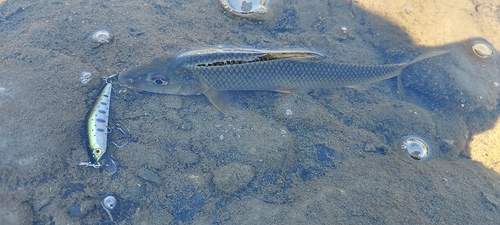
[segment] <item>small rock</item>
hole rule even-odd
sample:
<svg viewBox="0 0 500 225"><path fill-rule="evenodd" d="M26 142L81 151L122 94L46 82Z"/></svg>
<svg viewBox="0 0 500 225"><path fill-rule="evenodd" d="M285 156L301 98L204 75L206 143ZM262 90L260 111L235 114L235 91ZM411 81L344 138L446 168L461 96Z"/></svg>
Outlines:
<svg viewBox="0 0 500 225"><path fill-rule="evenodd" d="M143 167L139 170L139 171L137 175L141 178L145 180L155 184L156 185L162 184L161 183L162 181L160 176L149 170Z"/></svg>
<svg viewBox="0 0 500 225"><path fill-rule="evenodd" d="M213 172L213 181L215 184L217 189L227 194L231 194L247 186L254 176L254 173L252 167L238 163L231 163L219 168Z"/></svg>
<svg viewBox="0 0 500 225"><path fill-rule="evenodd" d="M46 199L37 200L32 204L33 208L34 211L37 212L39 211L44 207L51 203L51 199L49 198L44 198Z"/></svg>
<svg viewBox="0 0 500 225"><path fill-rule="evenodd" d="M406 13L409 14L413 12L414 8L411 6L407 6L405 9Z"/></svg>
<svg viewBox="0 0 500 225"><path fill-rule="evenodd" d="M72 205L68 211L68 214L72 217L81 217L82 213L81 211L81 207L80 205L75 203L76 204Z"/></svg>
<svg viewBox="0 0 500 225"><path fill-rule="evenodd" d="M34 219L33 216L33 212L31 206L24 202L20 202L19 199L11 199L5 196L0 196L0 224L5 225L16 225L33 224Z"/></svg>
<svg viewBox="0 0 500 225"><path fill-rule="evenodd" d="M199 159L198 155L195 154L189 151L183 150L179 150L173 153L173 157L178 160L179 163L185 165L192 165L197 163Z"/></svg>

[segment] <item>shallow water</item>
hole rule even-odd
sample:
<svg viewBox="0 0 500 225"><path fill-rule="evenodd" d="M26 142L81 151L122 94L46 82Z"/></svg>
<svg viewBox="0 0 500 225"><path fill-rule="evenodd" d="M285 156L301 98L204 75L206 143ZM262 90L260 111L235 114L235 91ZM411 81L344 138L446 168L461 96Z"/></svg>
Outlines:
<svg viewBox="0 0 500 225"><path fill-rule="evenodd" d="M487 60L478 58L469 51L470 39L483 38L498 48L499 3L459 1L456 7L429 5L424 1L406 1L396 5L400 8L379 11L375 0L372 6L362 1L271 1L267 18L258 20L238 17L223 10L217 1L147 1L142 3L117 1L82 1L33 3L22 1L7 1L0 5L0 34L4 41L0 43L0 154L0 224L139 224L211 223L216 224L296 224L300 223L391 224L412 223L493 224L500 219L500 198L498 156L499 110L497 105L500 91L497 55ZM187 50L217 46L229 46L264 49L303 49L317 51L336 61L360 64L376 64L405 62L431 50L446 49L451 53L411 65L402 72L400 87L396 78L380 82L365 90L344 88L315 91L311 93L238 92L228 93L230 104L242 112L242 117L234 119L225 117L203 96L176 96L142 93L114 82L111 100L110 125L121 124L131 129L130 143L122 149L109 144L108 151L118 166L118 172L111 176L98 169L79 167L78 162L88 161L86 144L85 117L105 83L102 78L166 55L177 55ZM413 161L401 148L401 137L415 134L426 139L433 150L428 161ZM426 25L433 22L427 14L432 8L448 19L439 32ZM107 28L114 36L111 42L97 43L92 40L93 31ZM108 195L116 196L117 206L107 212L101 202ZM469 36L463 36L463 26L472 23L485 29L470 28ZM120 140L120 133L109 133L108 141ZM463 9L472 11L461 18ZM423 35L426 26L433 32ZM496 18L492 23L484 18Z"/></svg>

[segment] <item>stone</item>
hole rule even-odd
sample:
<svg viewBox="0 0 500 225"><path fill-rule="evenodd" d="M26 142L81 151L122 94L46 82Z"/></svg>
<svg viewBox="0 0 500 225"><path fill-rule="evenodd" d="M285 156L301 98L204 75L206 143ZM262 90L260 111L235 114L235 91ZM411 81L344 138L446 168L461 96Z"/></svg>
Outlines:
<svg viewBox="0 0 500 225"><path fill-rule="evenodd" d="M215 183L216 189L223 192L227 194L231 194L236 192L247 186L254 176L254 172L251 166L246 165L239 163L230 163L224 166L217 169L213 172L213 182Z"/></svg>

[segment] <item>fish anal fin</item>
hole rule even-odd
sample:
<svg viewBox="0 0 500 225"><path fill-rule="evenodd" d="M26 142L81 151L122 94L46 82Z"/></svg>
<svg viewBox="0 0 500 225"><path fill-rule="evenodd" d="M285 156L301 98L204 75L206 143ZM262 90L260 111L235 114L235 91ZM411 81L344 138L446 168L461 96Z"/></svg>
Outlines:
<svg viewBox="0 0 500 225"><path fill-rule="evenodd" d="M351 88L356 90L360 92L363 92L368 90L372 87L372 83L367 83L369 84L360 84L348 86L345 87L350 88Z"/></svg>

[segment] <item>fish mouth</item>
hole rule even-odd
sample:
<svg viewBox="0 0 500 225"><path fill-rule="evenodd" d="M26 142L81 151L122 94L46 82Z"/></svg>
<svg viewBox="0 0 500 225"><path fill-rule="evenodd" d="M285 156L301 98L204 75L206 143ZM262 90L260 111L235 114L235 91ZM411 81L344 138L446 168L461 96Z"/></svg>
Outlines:
<svg viewBox="0 0 500 225"><path fill-rule="evenodd" d="M134 71L130 72L126 71L118 74L118 79L120 83L128 87L139 91L143 91L152 93L167 94L171 94L182 95L182 91L180 86L176 85L169 85L168 87L159 85L155 85L155 83L151 81L151 76L145 74L138 76Z"/></svg>
<svg viewBox="0 0 500 225"><path fill-rule="evenodd" d="M122 84L129 86L135 86L134 84L138 78L139 77L136 77L132 78L130 73L124 72L123 72L118 75L118 81Z"/></svg>
<svg viewBox="0 0 500 225"><path fill-rule="evenodd" d="M128 84L126 83L131 82L131 79L127 78L126 75L126 73L125 75L122 71L122 73L119 73L118 78L119 82L123 84Z"/></svg>

